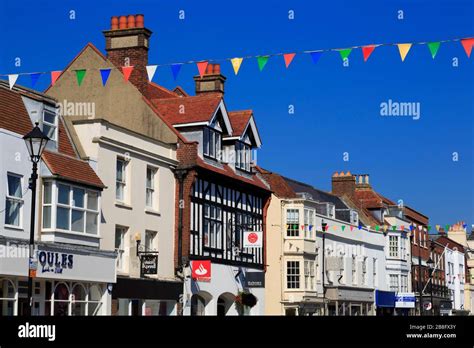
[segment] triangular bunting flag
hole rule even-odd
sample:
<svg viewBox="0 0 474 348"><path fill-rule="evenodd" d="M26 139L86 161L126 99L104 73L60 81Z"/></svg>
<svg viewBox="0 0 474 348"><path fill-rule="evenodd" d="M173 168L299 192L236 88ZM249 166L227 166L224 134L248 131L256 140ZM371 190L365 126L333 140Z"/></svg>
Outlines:
<svg viewBox="0 0 474 348"><path fill-rule="evenodd" d="M259 65L259 70L262 71L267 63L269 56L261 56L257 57L258 67Z"/></svg>
<svg viewBox="0 0 474 348"><path fill-rule="evenodd" d="M288 68L292 61L295 56L295 53L288 53L283 55L285 63L286 68Z"/></svg>
<svg viewBox="0 0 474 348"><path fill-rule="evenodd" d="M401 231L404 231L405 227L404 225L401 225L401 229L400 227Z"/></svg>
<svg viewBox="0 0 474 348"><path fill-rule="evenodd" d="M448 232L450 227L450 226L448 223L445 227L445 231Z"/></svg>
<svg viewBox="0 0 474 348"><path fill-rule="evenodd" d="M171 67L172 75L173 73L174 80L176 80L181 68L182 64L172 64Z"/></svg>
<svg viewBox="0 0 474 348"><path fill-rule="evenodd" d="M428 232L430 232L431 228L431 227L429 224L427 227Z"/></svg>
<svg viewBox="0 0 474 348"><path fill-rule="evenodd" d="M421 232L423 228L423 226L421 225L419 225L418 228Z"/></svg>
<svg viewBox="0 0 474 348"><path fill-rule="evenodd" d="M349 49L345 49L339 50L340 55L343 61L349 56L352 50L350 47Z"/></svg>
<svg viewBox="0 0 474 348"><path fill-rule="evenodd" d="M342 231L344 231L346 226L344 225L342 225L341 228Z"/></svg>
<svg viewBox="0 0 474 348"><path fill-rule="evenodd" d="M380 230L379 229L379 225L376 225L375 228L376 231Z"/></svg>
<svg viewBox="0 0 474 348"><path fill-rule="evenodd" d="M323 52L319 51L314 51L316 52L310 52L310 53L313 63L317 63L322 55Z"/></svg>
<svg viewBox="0 0 474 348"><path fill-rule="evenodd" d="M200 77L202 77L205 73L208 65L208 61L204 61L200 62L196 62L197 66Z"/></svg>
<svg viewBox="0 0 474 348"><path fill-rule="evenodd" d="M353 231L354 226L351 225L350 227L350 231Z"/></svg>
<svg viewBox="0 0 474 348"><path fill-rule="evenodd" d="M54 85L59 77L61 75L62 71L52 71L51 74L51 85Z"/></svg>
<svg viewBox="0 0 474 348"><path fill-rule="evenodd" d="M128 81L131 74L133 70L134 66L124 66L123 65L122 70L124 76L124 80L127 81Z"/></svg>
<svg viewBox="0 0 474 348"><path fill-rule="evenodd" d="M403 44L397 44L399 51L402 62L404 61L412 45L413 44L407 43Z"/></svg>
<svg viewBox="0 0 474 348"><path fill-rule="evenodd" d="M19 75L17 74L12 74L8 75L9 86L10 90L12 89L17 80Z"/></svg>
<svg viewBox="0 0 474 348"><path fill-rule="evenodd" d="M466 229L467 228L467 224L465 223L463 223L463 228Z"/></svg>
<svg viewBox="0 0 474 348"><path fill-rule="evenodd" d="M433 59L434 59L438 51L440 46L440 42L432 42L427 44L431 53Z"/></svg>
<svg viewBox="0 0 474 348"><path fill-rule="evenodd" d="M440 225L436 225L436 229L439 233L439 231L441 227Z"/></svg>
<svg viewBox="0 0 474 348"><path fill-rule="evenodd" d="M397 227L395 224L393 227L392 225L392 230L395 231L396 231Z"/></svg>
<svg viewBox="0 0 474 348"><path fill-rule="evenodd" d="M329 225L326 225L326 226L325 230L328 231L329 227Z"/></svg>
<svg viewBox="0 0 474 348"><path fill-rule="evenodd" d="M157 65L150 65L146 66L147 73L149 81L151 82L155 74L157 67Z"/></svg>
<svg viewBox="0 0 474 348"><path fill-rule="evenodd" d="M472 49L472 48L474 45L474 38L470 38L466 39L463 39L462 38L461 43L469 59Z"/></svg>
<svg viewBox="0 0 474 348"><path fill-rule="evenodd" d="M85 69L81 69L79 70L75 70L76 74L77 81L79 86L81 86L81 85L86 73L86 71Z"/></svg>
<svg viewBox="0 0 474 348"><path fill-rule="evenodd" d="M36 84L38 80L41 75L41 73L32 73L34 74L30 74L31 82L31 86L33 89Z"/></svg>
<svg viewBox="0 0 474 348"><path fill-rule="evenodd" d="M414 226L412 225L410 225L410 230L413 231L414 230Z"/></svg>
<svg viewBox="0 0 474 348"><path fill-rule="evenodd" d="M362 229L362 225L359 225L358 228L360 231Z"/></svg>
<svg viewBox="0 0 474 348"><path fill-rule="evenodd" d="M335 225L333 225L333 230L336 231L337 230L337 226Z"/></svg>
<svg viewBox="0 0 474 348"><path fill-rule="evenodd" d="M364 59L364 62L366 62L374 50L376 46L374 45L367 45L369 46L364 46L362 47L362 51Z"/></svg>
<svg viewBox="0 0 474 348"><path fill-rule="evenodd" d="M301 229L304 230L305 226L306 225L301 225Z"/></svg>
<svg viewBox="0 0 474 348"><path fill-rule="evenodd" d="M110 75L111 69L112 68L108 68L104 69L100 69L101 77L103 86L105 86Z"/></svg>
<svg viewBox="0 0 474 348"><path fill-rule="evenodd" d="M243 58L233 58L232 57L231 62L235 75L237 75L243 60Z"/></svg>
<svg viewBox="0 0 474 348"><path fill-rule="evenodd" d="M384 232L386 232L388 228L388 226L387 225L383 225L383 227L382 227Z"/></svg>
<svg viewBox="0 0 474 348"><path fill-rule="evenodd" d="M309 231L313 231L312 230L313 225L309 225Z"/></svg>

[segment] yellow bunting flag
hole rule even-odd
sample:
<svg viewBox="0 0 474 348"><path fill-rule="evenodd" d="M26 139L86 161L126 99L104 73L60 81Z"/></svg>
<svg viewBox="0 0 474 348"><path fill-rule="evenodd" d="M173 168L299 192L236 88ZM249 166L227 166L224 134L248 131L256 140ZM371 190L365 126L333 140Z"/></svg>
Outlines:
<svg viewBox="0 0 474 348"><path fill-rule="evenodd" d="M231 64L232 64L235 75L239 74L238 73L243 60L243 58L234 58L232 59L231 60Z"/></svg>
<svg viewBox="0 0 474 348"><path fill-rule="evenodd" d="M404 61L412 45L413 44L406 43L404 44L397 44L401 58L402 62Z"/></svg>

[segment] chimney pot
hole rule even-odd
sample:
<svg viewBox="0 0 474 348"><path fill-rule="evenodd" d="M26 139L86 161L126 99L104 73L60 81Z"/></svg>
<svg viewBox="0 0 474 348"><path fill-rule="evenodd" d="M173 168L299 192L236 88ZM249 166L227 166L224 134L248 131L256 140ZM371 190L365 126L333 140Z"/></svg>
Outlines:
<svg viewBox="0 0 474 348"><path fill-rule="evenodd" d="M127 27L127 20L126 16L120 16L119 21L119 29L126 29Z"/></svg>
<svg viewBox="0 0 474 348"><path fill-rule="evenodd" d="M143 28L144 26L144 15L140 14L137 14L135 20L135 24L137 28Z"/></svg>
<svg viewBox="0 0 474 348"><path fill-rule="evenodd" d="M369 175L365 175L365 183L368 184L369 184Z"/></svg>
<svg viewBox="0 0 474 348"><path fill-rule="evenodd" d="M133 15L129 15L128 18L127 24L128 28L134 28L135 26L135 16Z"/></svg>
<svg viewBox="0 0 474 348"><path fill-rule="evenodd" d="M118 25L119 22L118 17L114 16L112 17L111 18L111 30L117 30L119 26Z"/></svg>

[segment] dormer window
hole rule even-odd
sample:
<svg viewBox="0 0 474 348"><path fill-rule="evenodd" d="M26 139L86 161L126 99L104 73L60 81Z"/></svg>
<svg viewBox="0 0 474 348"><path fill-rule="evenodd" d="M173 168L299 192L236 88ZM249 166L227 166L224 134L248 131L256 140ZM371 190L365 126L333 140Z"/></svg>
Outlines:
<svg viewBox="0 0 474 348"><path fill-rule="evenodd" d="M327 216L330 218L335 218L335 206L332 204L328 203L327 206Z"/></svg>
<svg viewBox="0 0 474 348"><path fill-rule="evenodd" d="M214 159L220 159L222 145L221 147L221 133L209 127L205 127L203 133L203 152L205 156Z"/></svg>
<svg viewBox="0 0 474 348"><path fill-rule="evenodd" d="M359 223L359 219L358 212L357 212L353 210L351 210L350 213L350 220L351 224L356 225L360 224Z"/></svg>
<svg viewBox="0 0 474 348"><path fill-rule="evenodd" d="M48 136L51 140L56 141L57 139L56 135L57 133L57 117L55 112L51 110L45 109L43 112L43 118L42 122L43 126L43 133Z"/></svg>
<svg viewBox="0 0 474 348"><path fill-rule="evenodd" d="M235 156L235 167L242 170L249 172L250 172L251 153L251 149L250 146L242 142L238 141L235 146L236 151Z"/></svg>

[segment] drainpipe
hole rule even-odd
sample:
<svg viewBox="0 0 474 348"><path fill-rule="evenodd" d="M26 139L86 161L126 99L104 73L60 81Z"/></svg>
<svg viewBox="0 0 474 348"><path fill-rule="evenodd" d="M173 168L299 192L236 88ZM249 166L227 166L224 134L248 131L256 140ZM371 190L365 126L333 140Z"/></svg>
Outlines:
<svg viewBox="0 0 474 348"><path fill-rule="evenodd" d="M183 208L184 188L184 179L187 174L187 169L175 169L175 176L178 181L178 213L178 241L177 245L178 249L178 261L177 270L182 270L184 275L183 264L183 247L182 243L183 237L183 212L184 206Z"/></svg>
<svg viewBox="0 0 474 348"><path fill-rule="evenodd" d="M327 223L325 223L323 219L322 222L322 282L323 302L323 314L325 317L326 313L326 303L325 284L325 241L326 229Z"/></svg>

